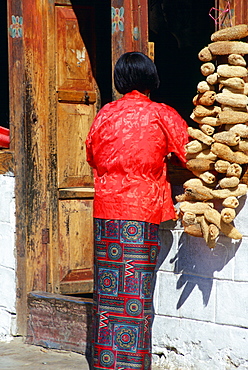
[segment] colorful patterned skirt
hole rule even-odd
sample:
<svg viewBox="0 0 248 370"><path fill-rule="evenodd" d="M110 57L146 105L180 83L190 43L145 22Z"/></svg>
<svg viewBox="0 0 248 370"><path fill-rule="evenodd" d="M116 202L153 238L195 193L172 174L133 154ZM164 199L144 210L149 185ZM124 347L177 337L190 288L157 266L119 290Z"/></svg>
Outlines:
<svg viewBox="0 0 248 370"><path fill-rule="evenodd" d="M152 284L157 258L159 252L158 225L139 221L114 220L94 219L95 231L94 235L95 251L94 318L93 343L93 369L144 370L151 370L151 339L152 313L152 303L153 293Z"/></svg>

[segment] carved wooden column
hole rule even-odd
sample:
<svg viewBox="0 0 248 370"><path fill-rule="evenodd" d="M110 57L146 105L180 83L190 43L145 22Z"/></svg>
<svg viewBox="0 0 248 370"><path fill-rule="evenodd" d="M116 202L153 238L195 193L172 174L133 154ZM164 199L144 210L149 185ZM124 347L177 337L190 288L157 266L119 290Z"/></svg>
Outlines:
<svg viewBox="0 0 248 370"><path fill-rule="evenodd" d="M112 39L112 63L113 69L116 62L123 53L130 51L138 51L148 54L148 0L112 0L111 3ZM119 97L115 89L113 87L113 100Z"/></svg>
<svg viewBox="0 0 248 370"><path fill-rule="evenodd" d="M229 0L231 1L223 0L218 0L217 3L216 8L223 10L229 5L230 9L223 18L223 20L221 23L220 27L227 27L236 25L246 23L248 22L248 13L247 0Z"/></svg>

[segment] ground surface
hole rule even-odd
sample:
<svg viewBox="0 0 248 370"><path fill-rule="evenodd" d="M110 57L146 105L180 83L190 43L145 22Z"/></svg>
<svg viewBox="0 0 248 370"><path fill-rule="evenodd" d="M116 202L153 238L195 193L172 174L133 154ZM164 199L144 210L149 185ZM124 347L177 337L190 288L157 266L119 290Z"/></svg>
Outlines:
<svg viewBox="0 0 248 370"><path fill-rule="evenodd" d="M89 370L88 362L83 355L72 352L58 350L48 349L38 346L25 344L22 338L18 337L8 343L4 342L0 342L0 370L23 370L21 369L30 370L71 370L75 369L82 370ZM159 369L153 366L153 370L157 370Z"/></svg>
<svg viewBox="0 0 248 370"><path fill-rule="evenodd" d="M73 369L88 370L89 368L86 358L82 355L72 352L48 349L37 346L25 344L22 338L16 338L8 343L4 342L0 342L0 370L17 370L21 369L34 370L69 370Z"/></svg>

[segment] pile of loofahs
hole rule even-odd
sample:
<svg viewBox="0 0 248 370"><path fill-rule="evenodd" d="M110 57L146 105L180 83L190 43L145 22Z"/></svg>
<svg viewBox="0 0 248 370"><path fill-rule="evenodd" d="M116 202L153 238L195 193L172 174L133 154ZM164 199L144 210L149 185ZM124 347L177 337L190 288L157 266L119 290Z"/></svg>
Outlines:
<svg viewBox="0 0 248 370"><path fill-rule="evenodd" d="M184 194L177 196L177 200L180 204L180 214L185 232L191 235L203 237L210 248L214 248L220 231L227 236L234 239L241 239L242 235L234 226L232 222L236 215L235 209L239 206L239 198L247 193L247 185L239 183L243 169L243 165L248 163L248 84L244 81L248 74L244 55L248 54L248 43L240 40L248 36L248 26L243 24L219 30L212 34L210 44L199 52L198 57L202 61L201 72L205 79L197 84L197 94L193 99L194 108L191 118L198 123L199 128L188 127L188 131L191 141L186 145L187 159L187 167L196 177L184 182ZM221 199L223 209L219 212L214 206L214 199Z"/></svg>

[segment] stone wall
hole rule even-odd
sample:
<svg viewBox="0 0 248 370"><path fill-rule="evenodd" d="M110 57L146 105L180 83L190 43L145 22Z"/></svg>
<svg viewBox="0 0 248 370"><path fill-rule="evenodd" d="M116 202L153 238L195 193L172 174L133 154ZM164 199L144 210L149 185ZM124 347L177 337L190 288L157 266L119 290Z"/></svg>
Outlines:
<svg viewBox="0 0 248 370"><path fill-rule="evenodd" d="M210 250L201 238L192 237L184 233L180 223L169 221L161 224L161 235L162 247L159 259L154 300L155 317L153 328L153 358L156 364L167 369L196 370L248 369L248 219L248 204L246 197L240 198L240 204L235 221L235 226L244 235L242 241L235 241L220 235L216 249Z"/></svg>
<svg viewBox="0 0 248 370"><path fill-rule="evenodd" d="M12 174L8 173L9 174L0 175L0 340L7 340L11 338L11 335L15 335L16 310L15 306L16 300L16 280L15 271L16 267L15 254L15 209L14 188L15 180Z"/></svg>

